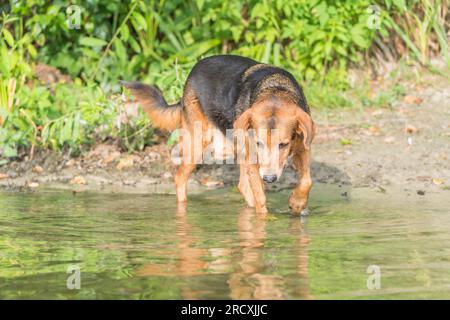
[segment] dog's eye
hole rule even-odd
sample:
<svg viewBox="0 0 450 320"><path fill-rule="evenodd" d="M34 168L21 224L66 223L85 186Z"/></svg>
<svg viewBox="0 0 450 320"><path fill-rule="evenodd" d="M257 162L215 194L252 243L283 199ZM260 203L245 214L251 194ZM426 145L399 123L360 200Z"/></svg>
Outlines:
<svg viewBox="0 0 450 320"><path fill-rule="evenodd" d="M283 149L287 147L289 144L290 143L280 143L279 145L279 149Z"/></svg>

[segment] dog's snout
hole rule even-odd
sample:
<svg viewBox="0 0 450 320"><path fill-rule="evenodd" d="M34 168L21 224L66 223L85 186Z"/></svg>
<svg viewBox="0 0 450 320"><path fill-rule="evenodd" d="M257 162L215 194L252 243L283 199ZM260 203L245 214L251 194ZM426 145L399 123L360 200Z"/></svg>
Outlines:
<svg viewBox="0 0 450 320"><path fill-rule="evenodd" d="M264 181L270 183L272 183L276 181L277 180L277 176L275 175L264 175L263 178Z"/></svg>

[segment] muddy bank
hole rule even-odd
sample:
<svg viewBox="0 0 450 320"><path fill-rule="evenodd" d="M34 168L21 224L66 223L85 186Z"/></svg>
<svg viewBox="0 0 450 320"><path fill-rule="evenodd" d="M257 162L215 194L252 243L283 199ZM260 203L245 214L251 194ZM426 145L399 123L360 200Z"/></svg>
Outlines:
<svg viewBox="0 0 450 320"><path fill-rule="evenodd" d="M406 95L390 108L314 112L313 116L319 127L319 133L313 145L312 175L314 182L352 188L369 188L382 193L392 190L424 196L430 193L443 193L447 198L450 194L450 84L441 77L435 76L423 84L406 84ZM50 152L38 152L32 160L14 161L0 168L0 188L7 190L37 190L47 187L78 190L102 190L108 192L174 193L173 176L176 167L170 161L170 149L164 144L148 147L144 151L131 154L122 152L113 144L102 144L76 158ZM189 192L196 193L204 190L236 185L238 180L238 167L229 165L204 165L199 167L190 180ZM280 181L266 187L273 191L293 187L297 180L295 171L289 166Z"/></svg>
<svg viewBox="0 0 450 320"><path fill-rule="evenodd" d="M101 144L86 154L76 158L72 158L51 152L40 152L30 161L13 162L5 169L1 171L0 187L9 191L36 190L44 188L72 189L76 191L89 190L102 190L108 192L169 193L173 195L175 191L173 177L176 171L176 167L170 160L170 150L165 144L146 148L145 151L132 154L122 152L114 145ZM189 181L189 192L195 192L232 186L237 184L239 177L239 167L232 165L200 165ZM350 177L344 172L325 163L314 161L312 165L314 181L330 184L351 185ZM295 186L297 179L296 171L289 165L279 182L267 186L268 190L277 191Z"/></svg>

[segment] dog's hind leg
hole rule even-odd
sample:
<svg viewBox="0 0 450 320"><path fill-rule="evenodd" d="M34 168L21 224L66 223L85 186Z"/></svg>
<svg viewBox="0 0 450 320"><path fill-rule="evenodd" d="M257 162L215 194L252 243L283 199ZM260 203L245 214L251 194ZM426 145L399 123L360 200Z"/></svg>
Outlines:
<svg viewBox="0 0 450 320"><path fill-rule="evenodd" d="M196 164L190 164L182 163L179 167L175 177L176 190L177 198L178 203L182 203L187 202L187 183L190 175L194 170L196 166Z"/></svg>
<svg viewBox="0 0 450 320"><path fill-rule="evenodd" d="M241 193L244 197L248 206L250 207L254 207L255 205L253 193L250 186L249 179L246 169L245 165L240 164L240 178L238 186L238 188Z"/></svg>
<svg viewBox="0 0 450 320"><path fill-rule="evenodd" d="M196 167L196 165L202 163L202 157L205 144L204 138L205 136L204 132L207 120L203 114L196 94L187 83L183 97L183 103L185 110L182 120L182 124L181 128L187 134L182 137L182 142L183 148L183 159L176 174L175 179L177 198L178 203L187 203L187 184L189 177Z"/></svg>

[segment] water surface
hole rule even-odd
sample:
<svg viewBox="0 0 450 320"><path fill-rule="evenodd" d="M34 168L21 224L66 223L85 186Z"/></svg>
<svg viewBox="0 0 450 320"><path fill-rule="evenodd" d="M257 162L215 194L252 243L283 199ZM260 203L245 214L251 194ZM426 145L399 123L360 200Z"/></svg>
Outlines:
<svg viewBox="0 0 450 320"><path fill-rule="evenodd" d="M368 198L349 199L341 196L339 191L318 186L314 189L311 201L312 214L302 219L289 215L287 205L288 191L269 194L271 214L268 218L263 218L244 208L242 198L235 190L225 189L192 196L186 213L177 212L174 195L140 195L43 191L32 193L0 193L0 298L101 299L285 299L351 299L450 298L450 216L447 203L438 203L418 197L391 199L380 193ZM69 266L79 267L81 275L81 290L69 290L66 285ZM381 271L379 289L367 286L367 268L373 264Z"/></svg>

